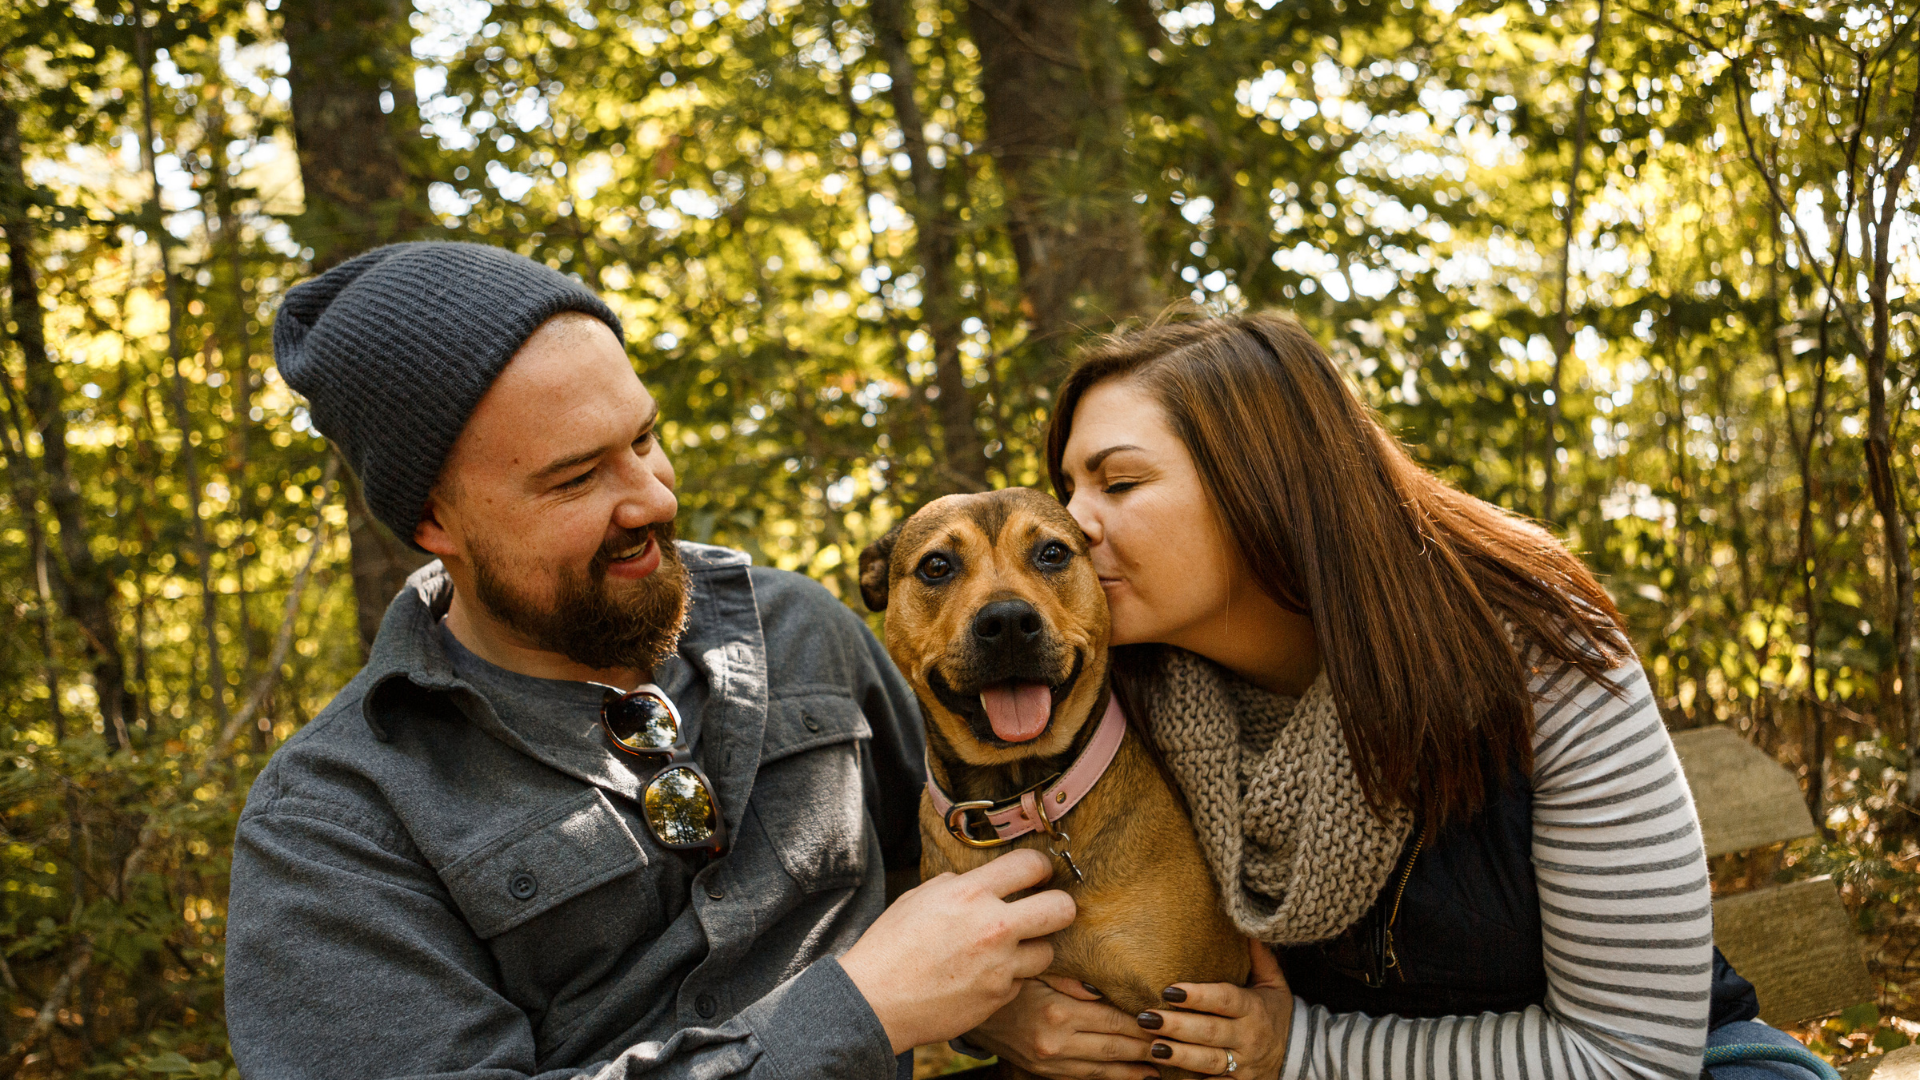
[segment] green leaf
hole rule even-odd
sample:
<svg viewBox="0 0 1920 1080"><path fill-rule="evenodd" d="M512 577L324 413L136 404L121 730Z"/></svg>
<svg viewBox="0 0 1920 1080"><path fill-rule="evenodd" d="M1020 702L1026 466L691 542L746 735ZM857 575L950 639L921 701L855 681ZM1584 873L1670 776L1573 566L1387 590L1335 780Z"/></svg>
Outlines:
<svg viewBox="0 0 1920 1080"><path fill-rule="evenodd" d="M168 1051L144 1060L142 1066L147 1072L165 1075L197 1075L199 1071L194 1064L177 1051Z"/></svg>
<svg viewBox="0 0 1920 1080"><path fill-rule="evenodd" d="M1879 1024L1881 1015L1876 1004L1869 1002L1857 1005L1841 1012L1837 1018L1853 1032L1869 1028Z"/></svg>

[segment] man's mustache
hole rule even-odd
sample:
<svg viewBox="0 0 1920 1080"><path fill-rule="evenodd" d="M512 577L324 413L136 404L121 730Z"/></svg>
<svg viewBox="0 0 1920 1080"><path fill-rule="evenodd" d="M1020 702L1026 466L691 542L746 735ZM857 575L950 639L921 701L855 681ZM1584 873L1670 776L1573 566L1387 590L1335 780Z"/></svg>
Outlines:
<svg viewBox="0 0 1920 1080"><path fill-rule="evenodd" d="M596 571L604 570L616 555L630 551L651 539L659 545L663 559L669 558L675 536L674 523L672 518L634 529L626 530L612 539L604 543L594 557L593 566Z"/></svg>

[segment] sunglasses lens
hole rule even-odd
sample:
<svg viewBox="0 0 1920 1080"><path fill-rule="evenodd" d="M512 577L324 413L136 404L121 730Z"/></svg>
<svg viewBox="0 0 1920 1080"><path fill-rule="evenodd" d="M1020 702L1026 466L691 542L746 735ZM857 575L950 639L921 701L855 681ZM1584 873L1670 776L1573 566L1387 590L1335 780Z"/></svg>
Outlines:
<svg viewBox="0 0 1920 1080"><path fill-rule="evenodd" d="M623 697L608 703L605 708L605 715L610 733L622 745L631 750L642 751L671 750L679 734L677 722L665 702L649 694L639 694Z"/></svg>
<svg viewBox="0 0 1920 1080"><path fill-rule="evenodd" d="M677 766L662 771L648 784L644 794L644 807L647 820L662 841L670 845L689 845L703 843L713 836L717 825L714 801L705 784L691 768Z"/></svg>

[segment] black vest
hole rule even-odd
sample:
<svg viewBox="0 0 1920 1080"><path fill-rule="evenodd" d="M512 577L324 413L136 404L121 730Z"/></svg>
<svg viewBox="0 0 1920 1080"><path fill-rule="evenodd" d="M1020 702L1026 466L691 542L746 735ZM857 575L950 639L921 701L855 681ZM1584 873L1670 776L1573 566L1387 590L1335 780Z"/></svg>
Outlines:
<svg viewBox="0 0 1920 1080"><path fill-rule="evenodd" d="M1432 1017L1514 1012L1545 1002L1547 988L1537 885L1531 860L1531 787L1517 771L1505 785L1491 785L1487 804L1471 818L1431 831L1417 829L1372 907L1351 929L1329 942L1284 949L1279 957L1291 990L1303 1000L1338 1013ZM1710 1028L1758 1014L1752 985L1732 971L1715 947Z"/></svg>

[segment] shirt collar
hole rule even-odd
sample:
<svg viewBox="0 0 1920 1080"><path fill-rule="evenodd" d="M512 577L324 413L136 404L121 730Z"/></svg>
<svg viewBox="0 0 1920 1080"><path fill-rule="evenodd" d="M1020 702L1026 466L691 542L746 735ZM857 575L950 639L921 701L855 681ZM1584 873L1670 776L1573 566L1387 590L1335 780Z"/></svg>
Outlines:
<svg viewBox="0 0 1920 1080"><path fill-rule="evenodd" d="M660 687L677 700L695 678L706 682L707 700L699 715L686 717L692 736L706 743L701 755L731 828L737 830L756 774L767 721L768 677L765 643L746 553L683 541L676 544L691 581L688 625L677 646L676 662L668 661L655 676ZM472 720L520 751L587 782L635 798L639 779L604 753L570 753L505 725L473 687L458 677L435 626L450 608L454 584L437 559L412 574L385 614L365 668L370 687L361 703L363 718L378 739L391 741L395 696L415 689L447 697Z"/></svg>

